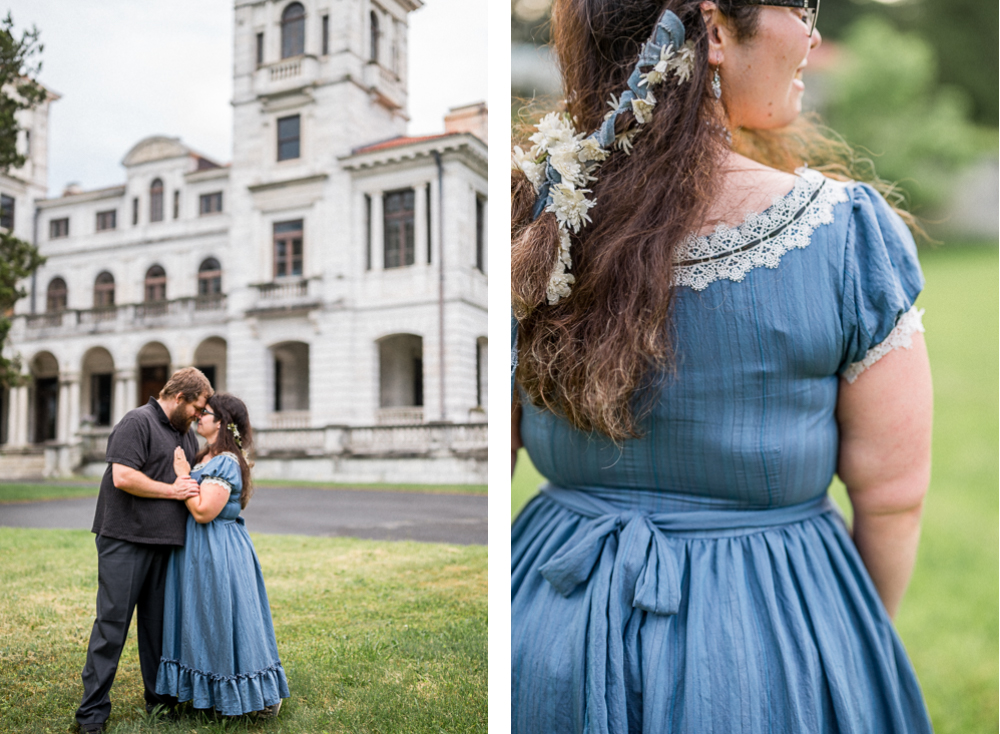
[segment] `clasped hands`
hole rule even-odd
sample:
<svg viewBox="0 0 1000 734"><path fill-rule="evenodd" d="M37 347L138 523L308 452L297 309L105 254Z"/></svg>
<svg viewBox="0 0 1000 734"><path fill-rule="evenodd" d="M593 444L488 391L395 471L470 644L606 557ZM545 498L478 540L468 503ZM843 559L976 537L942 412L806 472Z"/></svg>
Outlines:
<svg viewBox="0 0 1000 734"><path fill-rule="evenodd" d="M190 475L190 465L182 448L178 446L175 449L173 463L176 479L171 485L175 494L174 499L183 500L200 495L200 486Z"/></svg>

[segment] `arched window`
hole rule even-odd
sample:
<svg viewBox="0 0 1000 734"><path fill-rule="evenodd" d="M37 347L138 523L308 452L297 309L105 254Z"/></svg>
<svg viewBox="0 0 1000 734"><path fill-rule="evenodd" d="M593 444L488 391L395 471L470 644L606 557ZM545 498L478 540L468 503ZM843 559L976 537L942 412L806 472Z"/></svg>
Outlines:
<svg viewBox="0 0 1000 734"><path fill-rule="evenodd" d="M67 305L67 287L65 281L60 277L56 277L50 281L47 292L47 312L52 313L57 313L65 310Z"/></svg>
<svg viewBox="0 0 1000 734"><path fill-rule="evenodd" d="M99 274L95 280L94 293L94 308L108 308L114 305L115 301L115 286L114 277L109 272L105 271Z"/></svg>
<svg viewBox="0 0 1000 734"><path fill-rule="evenodd" d="M222 294L221 285L221 267L219 261L214 258L208 258L200 264L198 275L198 293L200 297L207 298L217 297Z"/></svg>
<svg viewBox="0 0 1000 734"><path fill-rule="evenodd" d="M147 272L145 278L145 301L149 302L166 301L166 275L164 269L158 265L153 265Z"/></svg>
<svg viewBox="0 0 1000 734"><path fill-rule="evenodd" d="M282 59L304 54L305 25L305 12L302 4L295 2L288 5L282 13L281 26Z"/></svg>
<svg viewBox="0 0 1000 734"><path fill-rule="evenodd" d="M163 220L163 197L164 189L162 180L158 178L152 182L150 189L150 222L158 222Z"/></svg>
<svg viewBox="0 0 1000 734"><path fill-rule="evenodd" d="M379 54L379 23L377 13L373 10L370 14L370 60L377 63Z"/></svg>

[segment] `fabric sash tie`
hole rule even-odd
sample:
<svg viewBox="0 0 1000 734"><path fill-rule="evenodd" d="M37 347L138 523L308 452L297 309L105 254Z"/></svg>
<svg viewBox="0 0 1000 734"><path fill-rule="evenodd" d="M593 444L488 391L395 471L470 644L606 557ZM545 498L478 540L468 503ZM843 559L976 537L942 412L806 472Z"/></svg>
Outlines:
<svg viewBox="0 0 1000 734"><path fill-rule="evenodd" d="M667 536L707 538L741 535L772 527L797 523L837 509L825 494L808 502L781 508L757 510L714 509L685 512L653 513L621 507L591 492L548 485L541 490L551 500L586 519L538 571L565 598L582 589L579 602L587 607L586 627L579 642L585 657L583 731L587 734L625 734L629 729L626 667L635 663L626 661L623 640L632 618L632 607L661 616L677 615L681 602L681 572L678 549Z"/></svg>
<svg viewBox="0 0 1000 734"><path fill-rule="evenodd" d="M664 534L696 533L702 537L730 535L735 531L751 532L769 527L799 522L836 509L826 494L806 502L786 507L756 510L737 510L719 509L684 512L654 513L616 507L613 503L586 491L547 485L541 489L545 495L563 507L587 519L549 560L539 568L540 573L562 596L567 597L590 577L607 547L606 541L613 536L618 540L616 556L626 549L630 557L607 566L631 571L631 606L660 615L676 614L681 600L681 576L676 556Z"/></svg>

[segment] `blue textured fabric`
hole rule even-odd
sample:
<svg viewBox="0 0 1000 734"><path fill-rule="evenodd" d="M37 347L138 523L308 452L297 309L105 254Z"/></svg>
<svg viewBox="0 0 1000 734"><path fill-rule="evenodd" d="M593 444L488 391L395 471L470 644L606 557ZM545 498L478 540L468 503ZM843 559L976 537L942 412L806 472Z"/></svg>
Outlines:
<svg viewBox="0 0 1000 734"><path fill-rule="evenodd" d="M215 520L203 525L188 517L186 543L172 553L167 570L164 615L163 650L156 683L156 693L172 695L201 709L213 708L223 715L239 715L262 709L290 696L286 677L279 659L271 615L259 561L240 512L241 475L237 459L223 453L190 473L200 484L210 477L230 487L230 499Z"/></svg>
<svg viewBox="0 0 1000 734"><path fill-rule="evenodd" d="M841 519L825 496L837 464L838 432L835 413L840 373L885 339L924 285L913 241L900 219L871 187L851 183L845 201L833 206L831 222L816 226L807 245L784 252L777 267L752 268L739 283L720 278L701 291L677 287L673 321L676 369L655 381L652 412L642 423L643 437L618 444L584 432L522 399L521 437L531 459L550 484L519 515L512 528L512 728L514 732L660 733L867 732L930 732L930 725L914 672Z"/></svg>

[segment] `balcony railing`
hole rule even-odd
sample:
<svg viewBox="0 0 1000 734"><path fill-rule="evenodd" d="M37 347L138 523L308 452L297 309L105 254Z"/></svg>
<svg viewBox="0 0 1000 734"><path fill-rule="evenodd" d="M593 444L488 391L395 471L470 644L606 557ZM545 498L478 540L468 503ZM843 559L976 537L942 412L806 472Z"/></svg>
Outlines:
<svg viewBox="0 0 1000 734"><path fill-rule="evenodd" d="M377 425L410 425L423 423L423 407L419 406L402 406L398 407L392 407L380 408L377 413Z"/></svg>
<svg viewBox="0 0 1000 734"><path fill-rule="evenodd" d="M320 291L321 282L318 278L293 280L280 280L268 283L256 284L257 294L256 304L252 310L258 312L275 312L298 311L319 306L321 300Z"/></svg>
<svg viewBox="0 0 1000 734"><path fill-rule="evenodd" d="M278 411L270 413L269 427L277 429L289 429L308 428L310 425L310 411Z"/></svg>
<svg viewBox="0 0 1000 734"><path fill-rule="evenodd" d="M22 318L25 335L29 338L56 336L62 334L126 331L144 326L157 327L167 324L180 326L220 320L225 317L226 303L225 293L211 296L187 297L172 300L119 305L89 309L68 309L63 312L14 316L15 322Z"/></svg>

